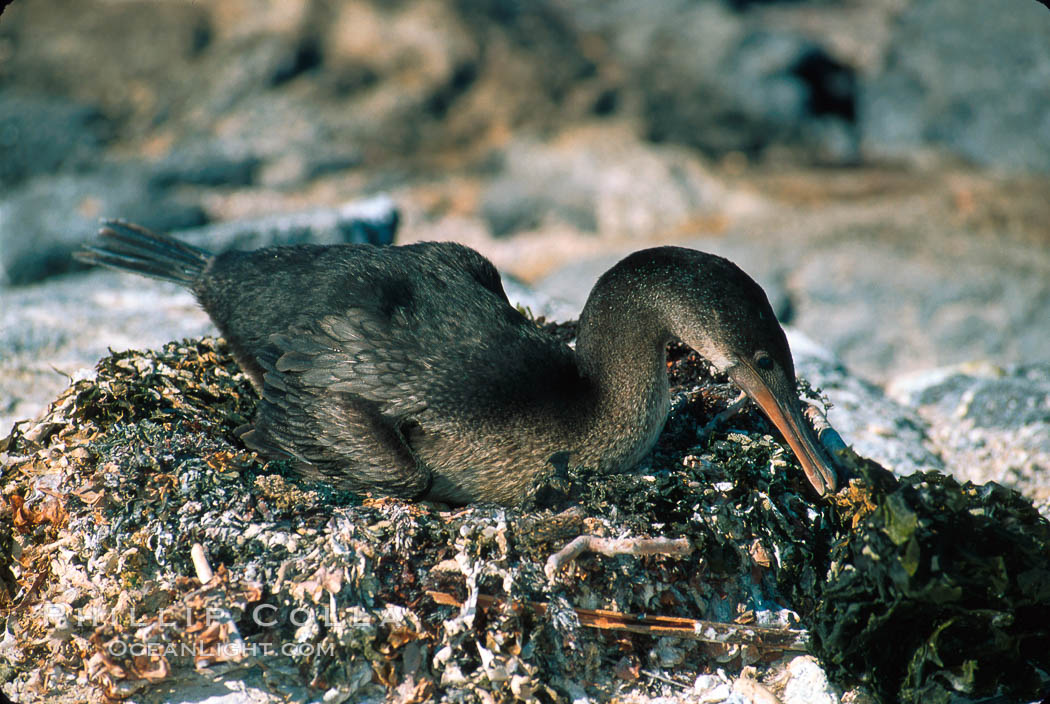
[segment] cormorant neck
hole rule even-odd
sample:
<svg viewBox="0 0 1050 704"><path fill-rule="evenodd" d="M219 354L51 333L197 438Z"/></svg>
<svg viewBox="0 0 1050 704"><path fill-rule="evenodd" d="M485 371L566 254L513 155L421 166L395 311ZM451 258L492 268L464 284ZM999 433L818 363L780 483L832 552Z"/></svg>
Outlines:
<svg viewBox="0 0 1050 704"><path fill-rule="evenodd" d="M644 456L655 442L665 422L669 409L669 389L666 368L666 345L671 336L656 311L633 296L605 295L596 287L581 315L577 336L576 351L580 372L590 381L592 389L588 435L593 445L607 447L608 469L617 469L634 464Z"/></svg>
<svg viewBox="0 0 1050 704"><path fill-rule="evenodd" d="M666 379L665 348L672 335L660 307L660 295L653 295L653 283L643 268L626 267L622 262L597 280L580 316L577 334L576 351L582 373L596 382L625 393L628 387L650 386L657 375Z"/></svg>
<svg viewBox="0 0 1050 704"><path fill-rule="evenodd" d="M584 376L615 394L619 395L651 386L658 376L666 380L666 346L672 336L655 318L650 311L639 310L627 305L596 310L589 306L581 316L577 334L576 351L579 366Z"/></svg>

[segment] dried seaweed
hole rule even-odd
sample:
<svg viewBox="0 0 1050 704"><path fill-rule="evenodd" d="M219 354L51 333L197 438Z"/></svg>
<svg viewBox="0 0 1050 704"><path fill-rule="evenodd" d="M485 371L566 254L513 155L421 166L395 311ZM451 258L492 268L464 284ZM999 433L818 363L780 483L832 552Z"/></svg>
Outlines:
<svg viewBox="0 0 1050 704"><path fill-rule="evenodd" d="M801 471L761 414L747 408L712 430L709 419L732 403L737 391L680 346L671 349L672 417L654 452L637 472L599 478L565 465L520 510L478 505L464 509L345 494L293 477L282 462L266 462L240 445L235 430L252 416L256 396L220 341L205 339L170 344L160 351L118 353L101 361L92 377L75 380L39 421L21 424L0 445L2 466L0 605L9 627L3 651L13 695L73 702L103 695L121 699L184 672L257 667L277 693L306 684L334 702L374 695L396 701L552 701L579 696L677 695L718 672L738 673L753 664L761 678L799 642L797 611L812 630L815 650L842 680L858 679L884 698L938 696L940 692L1036 691L1031 674L1043 661L1005 656L1045 648L1047 543L1046 526L1006 490L959 487L943 477L896 481L869 470L834 503L813 501ZM604 539L688 541L690 554L579 554L545 574L548 558L580 535ZM930 562L935 554L948 557L976 581L958 581L967 597L946 605ZM756 637L701 640L667 635L705 620L736 624ZM972 524L976 547L926 542L929 527ZM985 661L986 644L966 637L1017 638L1016 649ZM907 580L881 566L914 564L914 538L922 566ZM990 675L997 666L1018 677L1012 685ZM985 563L978 569L961 558L972 553ZM925 620L912 619L913 601Z"/></svg>

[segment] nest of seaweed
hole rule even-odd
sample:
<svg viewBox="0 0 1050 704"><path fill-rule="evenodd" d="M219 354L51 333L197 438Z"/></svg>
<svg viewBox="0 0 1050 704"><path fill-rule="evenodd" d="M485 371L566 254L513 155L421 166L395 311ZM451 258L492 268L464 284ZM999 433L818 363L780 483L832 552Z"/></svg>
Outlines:
<svg viewBox="0 0 1050 704"><path fill-rule="evenodd" d="M936 474L898 480L871 463L849 456L858 477L831 502L814 500L794 459L759 412L747 409L714 427L709 422L737 393L683 347L671 349L672 415L657 447L635 473L596 478L571 467L560 468L520 510L478 505L462 509L345 494L297 479L282 462L268 462L241 446L233 431L251 418L257 398L219 339L170 343L160 351L118 353L102 360L92 375L74 381L40 420L20 424L1 444L0 608L7 618L0 673L18 700L126 698L189 673L261 672L269 689L287 695L305 686L329 702L374 698L395 701L549 701L641 695L690 698L704 673L738 673L747 665L776 692L776 665L808 647L843 685L857 684L884 701L944 701L955 693L1031 695L1040 689L1050 661L1050 527L1023 498L998 486L973 487ZM582 535L594 545L628 546L607 554L558 552Z"/></svg>

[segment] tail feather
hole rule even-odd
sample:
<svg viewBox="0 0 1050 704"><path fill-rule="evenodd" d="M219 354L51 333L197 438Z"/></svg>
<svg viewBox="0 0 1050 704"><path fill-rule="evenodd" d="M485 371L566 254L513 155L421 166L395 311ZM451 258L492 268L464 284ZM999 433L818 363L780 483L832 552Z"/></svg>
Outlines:
<svg viewBox="0 0 1050 704"><path fill-rule="evenodd" d="M86 246L75 254L76 259L84 262L137 273L151 277L191 286L203 271L211 259L211 253L168 236L155 233L138 225L120 220L105 220L99 232L99 242L94 245Z"/></svg>

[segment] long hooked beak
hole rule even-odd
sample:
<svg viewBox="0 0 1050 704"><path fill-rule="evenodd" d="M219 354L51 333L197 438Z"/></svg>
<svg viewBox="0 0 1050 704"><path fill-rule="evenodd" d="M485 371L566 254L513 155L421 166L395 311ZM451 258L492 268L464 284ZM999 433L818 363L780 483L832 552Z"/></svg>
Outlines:
<svg viewBox="0 0 1050 704"><path fill-rule="evenodd" d="M793 391L786 393L775 393L755 371L743 366L729 371L736 384L756 402L785 438L799 460L809 481L821 496L837 489L836 471L819 447L813 431L802 415L799 402Z"/></svg>

